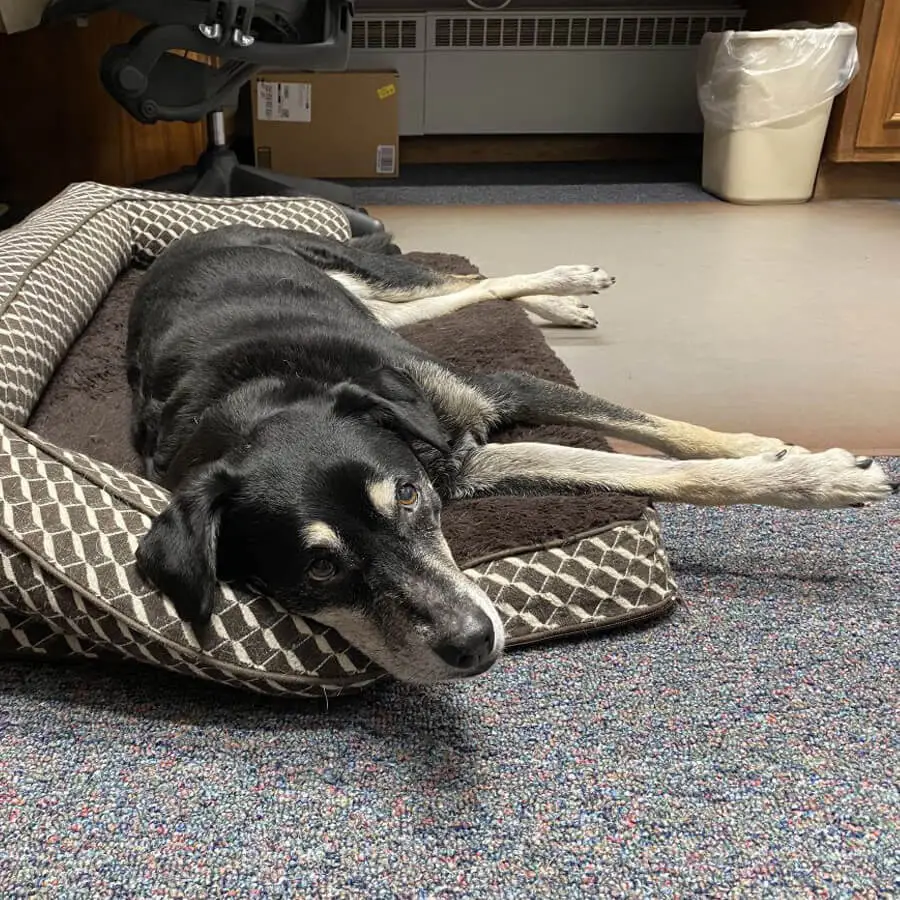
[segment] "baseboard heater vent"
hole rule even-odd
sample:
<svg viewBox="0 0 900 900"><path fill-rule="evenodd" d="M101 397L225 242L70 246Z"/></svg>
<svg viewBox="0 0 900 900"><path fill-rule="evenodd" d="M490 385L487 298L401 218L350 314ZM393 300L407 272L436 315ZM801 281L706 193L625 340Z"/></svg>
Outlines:
<svg viewBox="0 0 900 900"><path fill-rule="evenodd" d="M680 47L698 45L704 33L740 28L741 16L588 16L572 14L565 16L538 15L476 18L469 16L442 17L435 20L433 47L438 48L518 48L522 49L565 48L573 49L588 48Z"/></svg>
<svg viewBox="0 0 900 900"><path fill-rule="evenodd" d="M418 37L421 21L415 18L358 17L354 19L351 38L352 49L381 51L386 50L415 50L419 46Z"/></svg>
<svg viewBox="0 0 900 900"><path fill-rule="evenodd" d="M698 45L704 33L742 28L745 11L725 2L721 8L614 9L601 11L553 10L395 14L362 14L354 18L350 66L361 69L396 69L400 74L400 130L402 135L471 134L692 133L703 128L696 100L695 71Z"/></svg>

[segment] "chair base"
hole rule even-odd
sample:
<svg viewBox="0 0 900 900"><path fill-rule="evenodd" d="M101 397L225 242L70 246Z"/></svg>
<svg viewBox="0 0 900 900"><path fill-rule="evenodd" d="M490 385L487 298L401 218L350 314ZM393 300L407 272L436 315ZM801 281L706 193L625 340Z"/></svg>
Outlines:
<svg viewBox="0 0 900 900"><path fill-rule="evenodd" d="M354 205L352 190L345 186L325 181L287 176L254 166L240 163L235 153L227 147L212 146L203 153L195 166L134 185L143 189L208 197L237 197L268 196L317 197L340 205L347 216L354 237L385 231L383 223Z"/></svg>

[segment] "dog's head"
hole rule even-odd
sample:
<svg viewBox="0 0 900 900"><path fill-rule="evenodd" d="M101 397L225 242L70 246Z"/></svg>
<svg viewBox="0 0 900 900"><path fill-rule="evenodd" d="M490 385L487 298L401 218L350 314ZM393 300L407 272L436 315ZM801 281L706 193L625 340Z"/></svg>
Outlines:
<svg viewBox="0 0 900 900"><path fill-rule="evenodd" d="M137 559L142 572L170 598L183 617L199 624L210 618L217 579L252 587L288 608L331 626L397 678L423 683L478 674L493 665L503 647L503 626L489 598L457 568L440 527L441 501L422 464L423 451L448 453L447 438L432 408L407 375L394 369L383 369L365 379L344 383L327 391L276 382L252 384L205 413L192 436L168 467L168 480L180 481L169 507L155 521L140 545Z"/></svg>

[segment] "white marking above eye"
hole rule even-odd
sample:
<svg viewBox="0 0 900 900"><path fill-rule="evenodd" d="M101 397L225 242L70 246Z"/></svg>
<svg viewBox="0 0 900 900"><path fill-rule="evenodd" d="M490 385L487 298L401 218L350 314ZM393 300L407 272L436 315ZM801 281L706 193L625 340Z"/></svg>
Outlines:
<svg viewBox="0 0 900 900"><path fill-rule="evenodd" d="M311 546L322 546L337 549L341 548L343 542L342 541L339 534L327 523L320 521L314 521L303 527L303 537L306 543Z"/></svg>
<svg viewBox="0 0 900 900"><path fill-rule="evenodd" d="M367 494L375 510L385 517L392 517L396 509L396 487L392 480L385 479L377 481L368 482L366 486Z"/></svg>

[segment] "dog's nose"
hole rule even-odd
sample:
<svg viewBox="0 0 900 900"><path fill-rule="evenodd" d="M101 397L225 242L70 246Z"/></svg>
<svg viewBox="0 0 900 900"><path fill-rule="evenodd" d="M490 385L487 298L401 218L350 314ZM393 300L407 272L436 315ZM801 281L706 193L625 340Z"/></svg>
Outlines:
<svg viewBox="0 0 900 900"><path fill-rule="evenodd" d="M452 637L440 642L434 649L438 656L451 667L463 671L477 669L489 660L493 651L495 640L494 627L487 615L480 612L467 617L460 628L456 630Z"/></svg>

